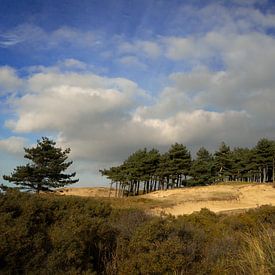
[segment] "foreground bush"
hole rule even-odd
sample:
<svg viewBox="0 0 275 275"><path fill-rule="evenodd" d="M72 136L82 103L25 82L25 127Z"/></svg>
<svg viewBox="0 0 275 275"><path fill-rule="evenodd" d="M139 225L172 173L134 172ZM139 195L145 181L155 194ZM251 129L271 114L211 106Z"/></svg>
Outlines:
<svg viewBox="0 0 275 275"><path fill-rule="evenodd" d="M134 209L127 210L111 209L110 205L103 203L99 200L69 197L41 196L10 191L0 195L0 274L159 274L274 274L274 247L275 207L266 206L234 216L217 215L205 208L197 213L176 218L171 216L159 217L148 216L143 211Z"/></svg>
<svg viewBox="0 0 275 275"><path fill-rule="evenodd" d="M109 224L108 221L111 211L110 206L90 199L82 199L66 197L58 197L54 198L20 193L16 192L11 192L0 196L0 264L1 272L10 274L26 272L31 273L40 274L44 272L59 273L69 272L78 273L85 271L94 272L92 271L103 272L105 263L110 257L115 245L115 232Z"/></svg>

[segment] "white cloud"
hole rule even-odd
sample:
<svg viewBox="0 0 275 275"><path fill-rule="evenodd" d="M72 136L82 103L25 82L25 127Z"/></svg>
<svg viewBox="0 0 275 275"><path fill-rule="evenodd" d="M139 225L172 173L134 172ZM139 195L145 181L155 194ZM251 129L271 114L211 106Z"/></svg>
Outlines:
<svg viewBox="0 0 275 275"><path fill-rule="evenodd" d="M13 68L6 66L2 67L0 67L0 95L8 92L15 91L22 85L22 80L17 76L16 72Z"/></svg>
<svg viewBox="0 0 275 275"><path fill-rule="evenodd" d="M6 125L13 131L26 133L51 131L58 136L58 143L65 147L72 147L72 157L93 163L90 167L97 167L105 163L122 160L133 150L147 146L167 147L174 142L181 142L187 145L208 146L212 149L223 140L235 146L253 144L261 137L267 133L269 137L275 137L274 119L275 115L275 38L264 33L263 29L274 24L273 14L264 14L258 11L252 12L253 8L249 4L234 11L215 4L197 11L199 15L216 25L206 32L175 36L159 37L152 40L118 41L118 52L112 51L106 52L106 57L112 55L115 61L119 62L129 69L147 69L160 64L168 67L169 72L162 89L154 92L154 102L150 104L145 100L146 93L134 82L124 78L103 77L86 71L88 65L75 59L68 59L52 67L35 68L26 79L20 79L12 68L0 69L0 83L7 88L14 89L14 83L24 83L24 94L19 97L12 97L9 101L15 111L14 119L6 121ZM101 41L92 33L80 32L73 29L63 28L46 35L50 38L50 46L54 46L79 39L83 46L100 45ZM180 69L187 64L191 67L186 70ZM37 31L37 35L43 37L44 33ZM150 62L146 62L145 58L150 58ZM213 19L212 14L218 15ZM247 16L248 20L242 21Z"/></svg>
<svg viewBox="0 0 275 275"><path fill-rule="evenodd" d="M79 73L64 73L54 71L34 74L26 81L27 88L24 95L16 98L10 99L10 103L15 110L18 118L6 121L6 126L16 132L24 133L39 132L46 132L51 131L60 135L66 146L67 142L73 150L74 156L81 158L89 158L93 155L97 160L114 158L116 156L108 153L108 149L110 152L125 148L124 147L126 143L130 146L128 135L131 127L131 111L136 108L137 104L144 99L145 92L138 87L136 83L123 78L109 78L87 73L83 74ZM137 135L134 139L138 140Z"/></svg>
<svg viewBox="0 0 275 275"><path fill-rule="evenodd" d="M69 46L78 47L88 47L88 48L101 45L101 41L99 33L94 32L90 31L83 31L69 27L66 26L55 30L51 33L48 34L50 39L49 44L50 47L54 47L68 43L71 45Z"/></svg>
<svg viewBox="0 0 275 275"><path fill-rule="evenodd" d="M23 149L26 144L26 139L21 137L13 136L10 137L6 139L0 139L0 150L1 150L14 154L22 153L23 151Z"/></svg>
<svg viewBox="0 0 275 275"><path fill-rule="evenodd" d="M120 53L127 54L145 55L146 57L153 58L153 59L158 57L161 53L161 51L160 47L157 42L144 40L138 40L131 43L126 41L120 42L118 45L118 49Z"/></svg>
<svg viewBox="0 0 275 275"><path fill-rule="evenodd" d="M223 5L222 1L217 1L207 5L205 5L200 8L190 5L182 5L174 15L173 23L172 27L180 27L180 24L189 24L183 29L188 29L189 25L192 27L192 33L199 35L203 33L211 31L224 30L228 32L237 32L241 33L255 31L262 31L266 28L274 27L275 21L274 22L275 17L274 12L270 9L262 10L254 6L254 4L260 4L261 7L265 5L265 0L247 1L237 0L228 5Z"/></svg>
<svg viewBox="0 0 275 275"><path fill-rule="evenodd" d="M49 70L32 74L27 80L27 85L31 92L38 93L44 92L54 87L65 86L73 87L77 87L85 89L108 89L117 88L127 94L131 94L136 91L138 88L137 84L127 79L123 78L110 78L99 76L95 74L86 71L82 72L62 72L54 68L53 70L49 69ZM140 88L138 91L141 92Z"/></svg>
<svg viewBox="0 0 275 275"><path fill-rule="evenodd" d="M170 38L165 38L164 41L165 45L166 43L167 49L166 56L171 59L174 60L178 60L186 58L189 58L195 55L199 54L197 47L197 45L191 36L191 38L182 38L172 37Z"/></svg>
<svg viewBox="0 0 275 275"><path fill-rule="evenodd" d="M59 65L64 66L68 68L77 69L85 69L87 68L87 64L78 60L73 58L68 58L70 59L66 59L62 62L59 63L61 64Z"/></svg>
<svg viewBox="0 0 275 275"><path fill-rule="evenodd" d="M34 44L33 46L37 46L36 42L40 42L44 41L43 46L44 47L49 42L48 39L49 38L47 33L41 28L37 26L29 24L23 24L15 27L11 29L7 30L0 36L0 46L5 47L10 47L18 45L23 43Z"/></svg>
<svg viewBox="0 0 275 275"><path fill-rule="evenodd" d="M249 133L248 127L247 126L249 122L249 116L243 111L239 112L233 111L219 112L200 110L196 110L187 112L179 111L176 114L165 119L155 119L138 117L135 119L148 127L148 129L154 130L158 133L158 137L156 139L156 144L166 145L174 143L176 140L192 146L204 144L216 144L223 140L235 140L236 134L242 130L242 134L239 133L238 139L241 140Z"/></svg>
<svg viewBox="0 0 275 275"><path fill-rule="evenodd" d="M42 28L32 24L21 24L11 29L7 30L0 35L0 47L12 47L23 44L28 46L28 48L36 49L48 49L60 47L87 48L102 46L102 34L97 31L84 31L66 26L58 28L50 32L48 32L43 29Z"/></svg>
<svg viewBox="0 0 275 275"><path fill-rule="evenodd" d="M10 100L19 118L6 121L6 125L15 132L41 132L50 130L59 135L60 144L72 148L72 153L74 157L85 159L95 159L100 162L109 161L116 161L125 157L130 152L138 148L146 146L167 146L176 141L188 144L199 144L212 146L223 140L234 142L236 146L242 143L254 143L262 134L263 124L268 130L270 135L275 135L273 124L275 97L274 92L275 84L274 80L275 62L275 43L273 38L261 33L229 34L214 31L197 38L182 38L170 37L161 39L171 51L169 56L178 59L189 58L197 60L199 65L194 67L191 71L172 73L170 77L170 83L155 97L155 101L151 106L144 101L137 101L146 95L135 83L124 78L111 78L99 76L85 71L75 72L62 72L55 67L33 72L24 82L26 87L24 96ZM203 60L211 58L214 53L220 56L223 63L223 68L218 70L211 70ZM138 60L133 56L120 60L133 67ZM173 52L170 47L170 43L177 45L191 45L182 51L181 46ZM63 63L74 66L83 65L74 60L68 60ZM193 49L206 48L198 53Z"/></svg>
<svg viewBox="0 0 275 275"><path fill-rule="evenodd" d="M124 56L120 58L119 57L118 62L121 64L126 65L124 66L140 69L144 70L148 67L145 64L140 61L139 60L136 56Z"/></svg>
<svg viewBox="0 0 275 275"><path fill-rule="evenodd" d="M131 106L131 102L127 94L123 94L121 91L112 89L85 89L78 87L72 87L64 85L55 87L38 94L28 94L13 102L19 106L19 117L18 121L9 124L15 132L27 132L45 130L58 130L69 127L72 123L72 120L79 122L85 121L89 124L95 123L99 120L104 118L104 115L108 116L111 113L119 111L119 109L125 109L129 106Z"/></svg>
<svg viewBox="0 0 275 275"><path fill-rule="evenodd" d="M15 34L11 34L8 33L0 35L0 47L6 48L17 44L23 41L23 39L19 36Z"/></svg>
<svg viewBox="0 0 275 275"><path fill-rule="evenodd" d="M155 58L159 56L161 52L161 50L159 46L156 42L148 41L137 41L136 44L137 48L145 53L148 57Z"/></svg>

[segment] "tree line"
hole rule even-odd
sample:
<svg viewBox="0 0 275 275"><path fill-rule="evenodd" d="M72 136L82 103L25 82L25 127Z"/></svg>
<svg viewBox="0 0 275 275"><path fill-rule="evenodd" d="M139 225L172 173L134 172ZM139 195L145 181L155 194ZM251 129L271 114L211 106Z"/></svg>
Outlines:
<svg viewBox="0 0 275 275"><path fill-rule="evenodd" d="M111 189L115 184L116 196L133 195L142 194L158 190L165 190L171 188L178 188L188 186L207 185L222 181L231 181L254 182L262 183L267 182L274 182L275 172L275 141L264 138L261 138L253 148L245 148L237 147L232 149L226 143L222 142L217 150L212 154L206 148L202 147L198 150L193 160L190 152L185 145L177 143L171 145L167 152L162 154L156 149L147 150L146 148L138 150L130 155L121 165L112 167L108 169L100 170L101 174L110 180Z"/></svg>

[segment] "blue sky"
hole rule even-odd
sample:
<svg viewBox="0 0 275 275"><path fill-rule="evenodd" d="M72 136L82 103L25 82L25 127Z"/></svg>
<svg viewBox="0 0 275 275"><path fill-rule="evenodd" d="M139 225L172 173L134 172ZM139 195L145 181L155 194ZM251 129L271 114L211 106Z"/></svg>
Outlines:
<svg viewBox="0 0 275 275"><path fill-rule="evenodd" d="M275 93L275 4L271 1L260 0L204 1L149 0L143 1L96 1L24 1L0 0L0 174L9 174L16 165L23 162L23 146L31 146L42 136L50 136L62 147L70 147L75 170L80 178L80 185L87 186L107 183L98 173L98 169L116 165L138 148L155 147L164 150L175 141L186 145L194 152L202 145L213 151L222 140L233 146L253 146L260 137L275 138L274 114Z"/></svg>

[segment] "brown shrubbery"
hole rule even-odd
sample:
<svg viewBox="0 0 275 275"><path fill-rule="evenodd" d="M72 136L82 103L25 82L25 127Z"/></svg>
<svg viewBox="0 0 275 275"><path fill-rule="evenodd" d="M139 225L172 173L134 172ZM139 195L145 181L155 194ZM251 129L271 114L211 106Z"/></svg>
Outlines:
<svg viewBox="0 0 275 275"><path fill-rule="evenodd" d="M228 216L215 214L206 209L194 214L176 218L171 216L155 217L146 215L143 211L134 209L128 210L112 209L109 205L98 200L89 198L41 196L13 191L9 191L4 194L0 194L0 274L19 274L23 273L34 274L270 274L274 273L274 247L275 207L269 206L264 206L243 214Z"/></svg>

